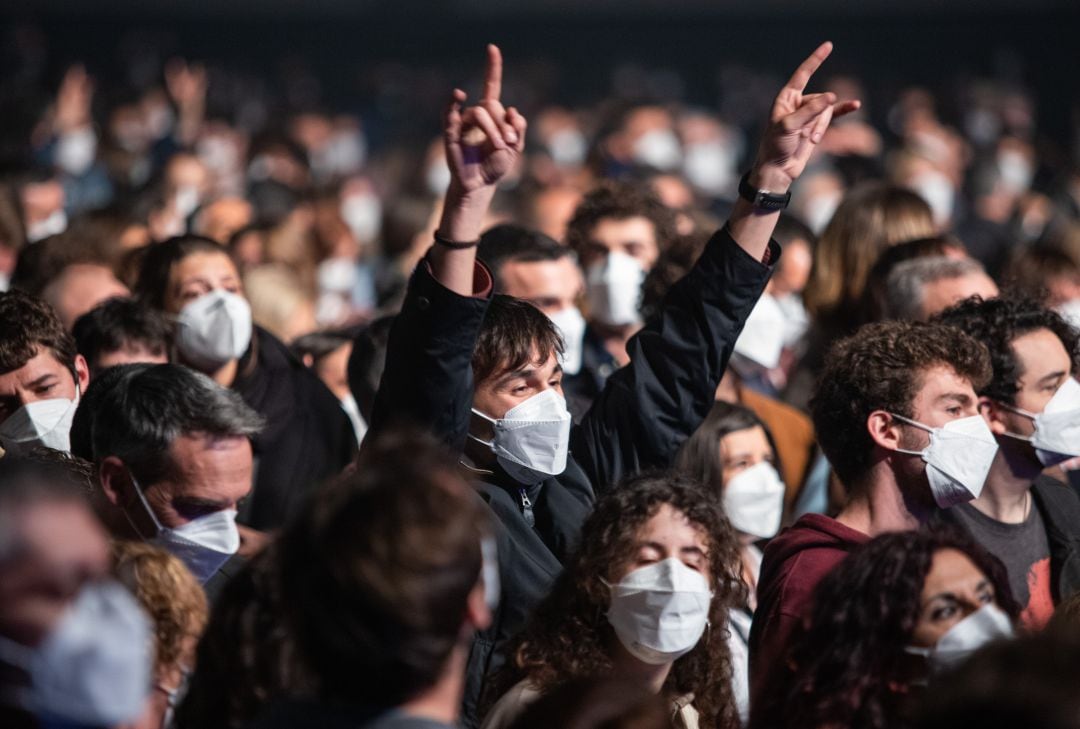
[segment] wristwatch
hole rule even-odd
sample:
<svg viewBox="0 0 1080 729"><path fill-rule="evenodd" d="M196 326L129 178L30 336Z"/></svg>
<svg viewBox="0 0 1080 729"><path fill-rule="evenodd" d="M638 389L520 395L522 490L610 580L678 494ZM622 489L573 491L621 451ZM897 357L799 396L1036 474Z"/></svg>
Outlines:
<svg viewBox="0 0 1080 729"><path fill-rule="evenodd" d="M750 173L746 172L738 184L738 192L739 196L751 203L757 209L769 211L779 211L785 209L789 203L791 195L790 191L780 194L754 188L749 183L748 178Z"/></svg>

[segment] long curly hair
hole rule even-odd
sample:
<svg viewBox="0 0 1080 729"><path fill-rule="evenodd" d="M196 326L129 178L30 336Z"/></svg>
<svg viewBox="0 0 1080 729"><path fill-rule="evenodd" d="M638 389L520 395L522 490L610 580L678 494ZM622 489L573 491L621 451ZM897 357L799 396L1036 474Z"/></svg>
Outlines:
<svg viewBox="0 0 1080 729"><path fill-rule="evenodd" d="M677 696L693 693L693 707L699 712L702 727L738 727L738 719L731 687L732 661L728 646L727 610L746 601L738 570L739 554L735 531L724 515L717 496L687 476L665 472L644 474L629 479L603 496L583 528L580 548L568 564L546 599L538 606L525 630L510 644L508 662L493 682L494 691L487 697L488 703L525 678L543 695L570 680L610 675L613 667L609 646L617 639L606 618L611 593L603 581L614 582L633 559L635 541L641 528L665 503L681 513L705 535L710 569L709 579L714 595L709 614L710 627L694 649L675 661L664 685L664 695Z"/></svg>
<svg viewBox="0 0 1080 729"><path fill-rule="evenodd" d="M966 555L993 585L997 605L1015 621L1020 608L1013 598L1003 564L960 530L940 528L882 535L863 546L825 577L816 589L809 625L793 645L791 658L797 670L786 697L769 697L762 714L778 714L763 724L755 715L756 726L811 727L855 727L873 729L898 726L903 693L896 688L907 684L905 649L919 620L921 593L935 553L952 548Z"/></svg>

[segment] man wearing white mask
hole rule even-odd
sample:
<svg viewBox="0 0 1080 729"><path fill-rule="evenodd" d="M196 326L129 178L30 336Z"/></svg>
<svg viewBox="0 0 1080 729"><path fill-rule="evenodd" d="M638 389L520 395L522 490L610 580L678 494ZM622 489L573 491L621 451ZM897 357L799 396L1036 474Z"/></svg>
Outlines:
<svg viewBox="0 0 1080 729"><path fill-rule="evenodd" d="M616 368L607 354L598 355L595 347L586 347L586 321L577 304L584 290L584 279L573 252L542 233L512 224L502 224L489 229L481 237L477 255L488 267L493 277L495 291L527 301L542 311L557 327L564 343L561 361L563 373L563 393L575 422L579 422L602 387L602 381ZM605 367L601 376L595 371Z"/></svg>
<svg viewBox="0 0 1080 729"><path fill-rule="evenodd" d="M456 89L445 112L444 140L452 177L434 247L417 269L389 339L386 367L373 411L370 438L394 419L421 424L462 452L462 464L473 472L486 502L508 535L509 548L500 552L504 597L492 626L474 640L465 695L464 725L475 726L477 701L487 676L504 660L500 652L550 586L577 539L598 492L644 468L670 466L679 447L713 406L715 391L742 325L765 286L780 250L770 237L790 185L799 175L832 117L858 108L858 102L838 102L834 94L802 95L811 76L832 49L825 43L801 65L777 99L754 166L743 180L748 193L737 201L727 225L714 235L695 267L668 294L652 322L628 343L629 364L614 374L578 428L574 428L562 394L559 333L549 319L529 303L492 293L491 274L475 259L481 228L499 180L511 171L524 149L526 119L501 104L502 59L497 47L488 46L488 71L480 104L465 108L466 93ZM646 256L635 236L619 236L617 253L633 260L626 247ZM650 266L659 251L655 238L647 255ZM602 259L611 255L600 245L589 250Z"/></svg>
<svg viewBox="0 0 1080 729"><path fill-rule="evenodd" d="M566 243L575 251L586 274L586 302L589 327L586 336L586 349L595 351L594 358L605 361L591 373L598 393L612 370L611 364L622 366L628 362L627 343L643 324L639 309L643 282L662 252L676 236L675 217L648 187L631 183L607 181L584 196L567 226Z"/></svg>
<svg viewBox="0 0 1080 729"><path fill-rule="evenodd" d="M236 523L237 505L252 491L252 439L263 426L263 421L236 393L220 387L206 376L179 365L138 363L111 368L96 379L76 417L73 432L73 451L95 463L101 492L95 502L104 521L115 537L144 540L160 545L182 559L213 600L220 589L240 567L241 534ZM256 549L262 535L245 529L248 547Z"/></svg>
<svg viewBox="0 0 1080 729"><path fill-rule="evenodd" d="M942 313L936 321L962 329L989 346L994 376L978 391L980 408L1000 446L981 496L941 515L942 520L959 524L1006 565L1013 594L1022 607L1020 622L1033 631L1044 627L1058 603L1080 590L1080 501L1075 492L1043 471L1080 455L1080 386L1073 377L1080 357L1080 334L1057 314L1032 301L1005 298L985 301L970 299Z"/></svg>
<svg viewBox="0 0 1080 729"><path fill-rule="evenodd" d="M39 445L68 452L71 423L81 394L89 384L89 372L85 359L77 353L74 340L65 330L54 310L41 300L18 291L0 294L0 449L9 454L27 451Z"/></svg>
<svg viewBox="0 0 1080 729"><path fill-rule="evenodd" d="M10 455L0 460L0 727L112 727L135 721L143 710L150 689L153 639L149 623L133 597L120 585L107 578L110 559L107 538L86 500L86 478L72 460L54 453L50 457L40 453L28 458Z"/></svg>
<svg viewBox="0 0 1080 729"><path fill-rule="evenodd" d="M991 366L986 348L973 338L950 327L912 322L888 322L864 326L853 336L838 342L830 352L810 409L820 446L846 492L847 502L835 519L821 514L806 514L772 540L765 549L757 591L758 603L750 637L751 718L765 697L784 695L792 677L787 654L809 611L814 588L853 550L881 533L916 529L937 511L979 497L999 447L979 413L976 392L990 378Z"/></svg>

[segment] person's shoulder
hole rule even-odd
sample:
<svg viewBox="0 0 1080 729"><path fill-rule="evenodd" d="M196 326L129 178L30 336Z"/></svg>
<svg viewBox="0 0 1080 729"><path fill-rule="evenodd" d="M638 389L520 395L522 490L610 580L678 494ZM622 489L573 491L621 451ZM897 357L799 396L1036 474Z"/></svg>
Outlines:
<svg viewBox="0 0 1080 729"><path fill-rule="evenodd" d="M515 721L527 707L540 698L540 691L527 679L522 679L497 700L484 719L481 729L504 729Z"/></svg>

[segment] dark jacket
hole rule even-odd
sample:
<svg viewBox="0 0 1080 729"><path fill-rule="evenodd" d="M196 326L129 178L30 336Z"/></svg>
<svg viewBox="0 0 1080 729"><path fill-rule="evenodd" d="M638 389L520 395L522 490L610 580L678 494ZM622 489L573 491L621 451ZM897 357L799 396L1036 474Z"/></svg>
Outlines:
<svg viewBox="0 0 1080 729"><path fill-rule="evenodd" d="M606 349L602 339L589 324L583 336L582 351L582 365L580 371L572 375L565 375L563 379L563 389L568 408L573 416L575 423L580 423L596 398L603 389L608 377L619 368L617 361Z"/></svg>
<svg viewBox="0 0 1080 729"><path fill-rule="evenodd" d="M749 646L750 656L751 727L775 727L771 712L778 708L777 702L785 696L792 676L787 660L788 654L809 613L813 593L819 582L855 549L870 540L868 536L824 515L806 514L770 541L765 548L757 589L758 604L751 627Z"/></svg>
<svg viewBox="0 0 1080 729"><path fill-rule="evenodd" d="M239 362L238 374L231 388L241 395L246 403L266 418L266 427L253 441L255 471L253 491L240 507L239 522L256 529L267 530L281 526L303 496L316 486L338 475L353 459L357 446L351 423L337 399L318 378L291 354L282 342L260 327L255 327L252 344Z"/></svg>
<svg viewBox="0 0 1080 729"><path fill-rule="evenodd" d="M1051 592L1055 605L1066 599L1080 590L1080 498L1072 488L1053 478L1041 474L1033 483L1031 491L1034 505L1038 510L1045 526L1050 552ZM935 512L933 519L934 523L946 523L963 527L962 523L954 517L948 508Z"/></svg>
<svg viewBox="0 0 1080 729"><path fill-rule="evenodd" d="M574 549L584 521L600 493L624 477L649 468L668 468L685 439L694 431L713 406L715 390L744 321L766 285L771 269L747 255L723 230L713 237L695 268L669 291L659 315L629 342L630 364L612 375L584 420L571 431L570 456L565 472L534 484L518 484L497 466L490 471L474 471L478 493L495 515L503 596L491 627L475 637L469 660L463 722L467 727L478 724L477 708L485 678L503 662L499 649L523 627L530 612L549 590L564 561ZM422 262L412 278L404 306L389 336L386 366L374 407L368 440L391 423L400 422L429 428L459 452L464 449L473 397L472 355L489 299L488 295L463 298L442 286ZM490 292L490 275L477 264L478 291ZM779 247L770 242L770 262L777 262Z"/></svg>

